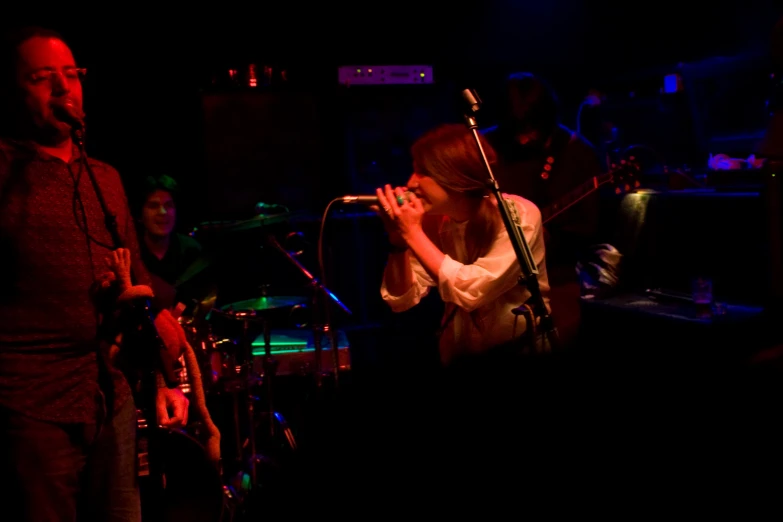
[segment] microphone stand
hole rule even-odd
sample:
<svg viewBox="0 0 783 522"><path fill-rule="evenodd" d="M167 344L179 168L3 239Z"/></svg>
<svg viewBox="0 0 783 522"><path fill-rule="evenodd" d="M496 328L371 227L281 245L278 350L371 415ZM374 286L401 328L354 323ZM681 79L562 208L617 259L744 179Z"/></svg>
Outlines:
<svg viewBox="0 0 783 522"><path fill-rule="evenodd" d="M143 412L143 418L138 419L138 428L150 428L150 435L137 441L137 453L140 458L146 452L148 467L139 470L140 475L148 474L152 489L148 492L152 499L151 505L160 505L164 496L165 482L162 464L158 457L162 454L162 440L154 433L159 425L156 411L157 377L156 371L160 372L167 388L172 389L178 386L179 382L174 370L173 361L155 326L151 303L148 298L130 304L128 311L132 314L124 328L123 340L134 340L143 347L153 341L148 350L134 350L130 356L137 365L139 402ZM80 159L89 177L104 215L106 227L110 234L114 248L123 248L125 243L119 233L115 215L109 209L92 168L90 167L84 144L84 128L80 125L72 127L72 136L80 151ZM99 353L98 360L102 359Z"/></svg>
<svg viewBox="0 0 783 522"><path fill-rule="evenodd" d="M143 299L134 306L140 313L141 326L139 331L152 335L158 348L157 354L147 353L147 364L150 372L160 371L167 388L172 389L178 387L179 381L173 366L173 361L155 326L151 303L149 299ZM109 209L92 168L90 167L84 144L84 131L80 127L73 130L73 136L80 151L81 160L93 187L105 218L105 224L111 236L115 248L124 248L124 242L118 231L116 217Z"/></svg>
<svg viewBox="0 0 783 522"><path fill-rule="evenodd" d="M511 219L507 204L502 195L485 152L479 136L476 115L482 102L474 89L464 89L461 94L469 107L464 116L467 126L471 130L488 175L487 186L495 196L500 214L511 241L522 272L518 282L526 286L531 295L528 300L533 311L532 323L536 321L536 317L540 317L540 325L536 328L542 331L542 353L558 347L558 334L552 317L546 305L541 292L537 276L539 271L520 225L514 223ZM524 315L528 309L523 302L519 307L512 310L515 315ZM532 353L536 353L536 339L532 338ZM529 325L530 330L534 325Z"/></svg>

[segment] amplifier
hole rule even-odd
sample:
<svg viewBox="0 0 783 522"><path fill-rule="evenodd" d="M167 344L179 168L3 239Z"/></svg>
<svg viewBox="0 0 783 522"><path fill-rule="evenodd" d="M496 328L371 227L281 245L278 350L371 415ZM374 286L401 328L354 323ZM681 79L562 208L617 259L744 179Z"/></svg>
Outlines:
<svg viewBox="0 0 783 522"><path fill-rule="evenodd" d="M406 84L434 84L433 67L428 65L354 65L352 66L342 66L338 68L338 80L341 85L373 85Z"/></svg>
<svg viewBox="0 0 783 522"><path fill-rule="evenodd" d="M312 330L306 329L294 329L290 330L277 330L271 333L271 356L278 364L276 375L305 375L311 373L315 370L315 349L314 336ZM338 370L349 370L351 365L348 341L345 331L337 330L338 358ZM322 339L321 366L322 371L329 372L334 371L333 356L330 335L324 335ZM254 371L263 376L264 336L260 335L252 343L252 350Z"/></svg>

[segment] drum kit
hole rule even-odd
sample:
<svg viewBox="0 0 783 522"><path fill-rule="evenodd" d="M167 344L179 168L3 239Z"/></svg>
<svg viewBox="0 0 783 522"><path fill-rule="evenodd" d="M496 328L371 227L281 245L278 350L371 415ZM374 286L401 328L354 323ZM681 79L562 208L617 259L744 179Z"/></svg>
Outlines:
<svg viewBox="0 0 783 522"><path fill-rule="evenodd" d="M289 224L291 215L286 213L231 222L207 223L197 228L194 235L204 247L204 254L185 271L175 285L179 290L200 277L211 282L178 319L196 356L198 370L191 373L183 356L178 369L182 391L192 398L200 385L210 415L220 430L220 462L218 468L196 464L206 462L203 442L206 432L197 415L191 415L188 427L181 431L168 431L164 441L170 469L180 468L180 472L167 477L166 520L227 521L248 510L248 504L256 504L260 493L272 490L279 470L295 460L298 449L296 431L289 423L280 404L292 402L279 383L288 376L315 388L317 398L328 380L331 390L338 387L340 374L351 368L346 334L332 327L330 310L334 305L350 316L351 311L298 259L302 252L285 249L283 245L302 236L299 232L287 233L282 243L278 241L283 225ZM214 284L216 272L232 272L232 267L221 268L220 255L226 245L236 244L238 232L261 232L264 256L273 255L302 276L302 295L275 295L268 277L279 278L279 273L265 274L259 292L249 298L221 302L222 285ZM295 324L289 324L297 314L308 319ZM194 382L192 373L200 374L200 382ZM216 248L209 246L213 238L218 239Z"/></svg>

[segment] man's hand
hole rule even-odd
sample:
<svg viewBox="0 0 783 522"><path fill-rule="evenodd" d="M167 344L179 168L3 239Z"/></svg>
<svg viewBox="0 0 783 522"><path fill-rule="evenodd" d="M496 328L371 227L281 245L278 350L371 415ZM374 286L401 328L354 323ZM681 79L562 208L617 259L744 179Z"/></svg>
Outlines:
<svg viewBox="0 0 783 522"><path fill-rule="evenodd" d="M132 286L131 273L131 257L130 250L122 248L119 248L111 253L111 255L106 259L107 263L115 275L115 278L119 284L120 294Z"/></svg>
<svg viewBox="0 0 783 522"><path fill-rule="evenodd" d="M157 390L156 405L158 424L164 427L171 428L181 428L187 425L189 401L180 388L173 388L159 387Z"/></svg>

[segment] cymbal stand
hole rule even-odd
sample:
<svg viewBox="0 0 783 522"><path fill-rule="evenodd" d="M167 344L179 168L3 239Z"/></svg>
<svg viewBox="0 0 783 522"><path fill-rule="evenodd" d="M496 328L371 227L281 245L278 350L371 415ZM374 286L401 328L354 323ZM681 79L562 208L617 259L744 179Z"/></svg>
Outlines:
<svg viewBox="0 0 783 522"><path fill-rule="evenodd" d="M237 445L236 452L239 462L243 462L242 451L244 446L241 441L241 424L237 393L242 389L246 390L247 404L246 408L248 441L250 454L250 476L252 485L257 485L257 475L256 464L261 461L257 453L254 403L256 399L252 391L253 386L257 380L254 375L252 347L252 341L250 337L250 322L255 322L260 319L263 326L265 350L265 355L263 363L264 374L263 378L267 395L267 400L269 427L269 432L272 437L276 435L275 420L279 416L275 413L272 392L272 381L278 364L271 358L271 336L269 324L266 318L252 310L229 310L224 313L229 317L242 321L242 339L240 353L242 358L239 371L241 384L230 390L233 394L234 424Z"/></svg>
<svg viewBox="0 0 783 522"><path fill-rule="evenodd" d="M314 372L316 389L319 394L322 389L323 378L322 369L322 343L324 328L328 328L328 325L322 325L319 310L320 304L319 291L314 280L310 284L312 293L310 301L311 309L311 329L313 334L314 352Z"/></svg>
<svg viewBox="0 0 783 522"><path fill-rule="evenodd" d="M278 365L278 361L273 358L271 352L271 332L269 322L266 317L261 316L263 330L264 346L264 353L262 365L264 373L263 379L267 396L268 424L269 434L271 438L276 436L275 421L276 413L274 408L273 389L272 383L275 377ZM249 351L252 359L252 350ZM247 345L252 345L249 341Z"/></svg>
<svg viewBox="0 0 783 522"><path fill-rule="evenodd" d="M240 311L232 311L231 314L236 318L242 320L242 352L243 359L241 367L241 377L243 378L247 392L247 405L248 439L250 447L250 469L251 483L253 486L257 483L256 462L257 457L256 452L254 401L255 398L252 392L253 362L252 353L252 344L249 333L249 323L258 316L254 310L242 310ZM238 408L235 408L235 423L236 433L240 434L240 424L238 416ZM236 449L241 461L242 449L242 444ZM237 400L235 395L235 404L237 404ZM265 374L264 378L266 381L267 377Z"/></svg>
<svg viewBox="0 0 783 522"><path fill-rule="evenodd" d="M278 250L309 280L312 291L311 302L314 310L313 327L315 354L315 369L317 389L321 391L322 379L321 360L323 334L328 333L331 342L333 359L333 370L336 389L339 385L339 350L337 332L331 325L331 302L333 302L348 315L352 314L351 310L340 301L335 294L331 291L297 260L293 254L282 247L275 237L271 235L268 238L269 243ZM319 324L322 316L317 312L323 304L325 314L326 324ZM324 295L328 299L323 299Z"/></svg>

